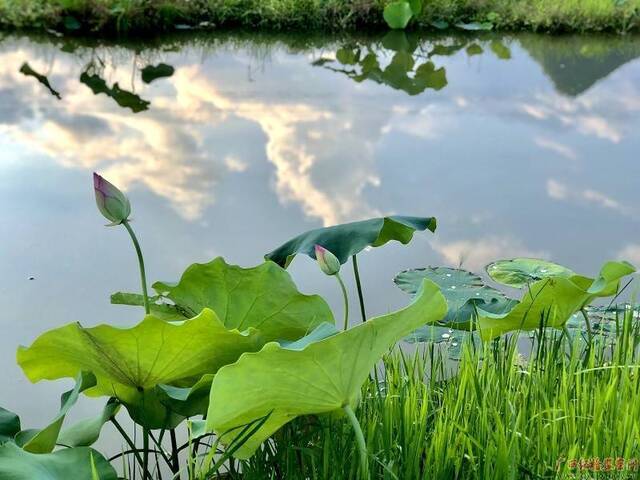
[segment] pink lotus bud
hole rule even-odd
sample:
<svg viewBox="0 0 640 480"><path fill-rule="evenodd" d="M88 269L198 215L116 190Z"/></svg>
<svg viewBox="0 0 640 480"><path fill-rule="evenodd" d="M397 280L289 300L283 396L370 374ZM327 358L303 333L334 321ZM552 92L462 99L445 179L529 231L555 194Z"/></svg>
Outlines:
<svg viewBox="0 0 640 480"><path fill-rule="evenodd" d="M331 252L323 247L319 245L314 245L315 252L315 256L317 261L320 268L325 274L330 276L335 275L340 271L341 264L336 256Z"/></svg>
<svg viewBox="0 0 640 480"><path fill-rule="evenodd" d="M122 223L128 219L131 209L129 201L125 195L116 187L101 176L94 172L93 174L95 195L97 207L105 218L112 222L111 225L117 225Z"/></svg>

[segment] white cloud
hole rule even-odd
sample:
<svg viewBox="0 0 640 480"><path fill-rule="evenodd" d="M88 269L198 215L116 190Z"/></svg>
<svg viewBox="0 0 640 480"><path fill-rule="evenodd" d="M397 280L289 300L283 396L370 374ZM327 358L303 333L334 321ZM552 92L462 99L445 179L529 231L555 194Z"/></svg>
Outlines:
<svg viewBox="0 0 640 480"><path fill-rule="evenodd" d="M570 160L577 160L577 155L571 147L544 137L538 137L534 139L535 144L539 147L550 151L557 154Z"/></svg>
<svg viewBox="0 0 640 480"><path fill-rule="evenodd" d="M547 193L549 197L554 199L561 200L565 199L568 195L568 191L567 186L553 179L548 179L546 185Z"/></svg>

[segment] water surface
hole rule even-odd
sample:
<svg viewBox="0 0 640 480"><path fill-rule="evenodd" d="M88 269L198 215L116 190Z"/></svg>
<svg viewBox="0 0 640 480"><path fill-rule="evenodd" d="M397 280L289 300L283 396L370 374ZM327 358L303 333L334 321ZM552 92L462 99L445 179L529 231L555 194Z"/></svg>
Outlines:
<svg viewBox="0 0 640 480"><path fill-rule="evenodd" d="M172 37L163 42L101 44L61 38L8 36L0 40L0 204L3 208L0 235L1 364L4 372L0 404L25 416L27 427L39 426L54 415L65 381L30 385L15 364L15 346L30 343L41 331L70 322L130 325L141 318L141 311L108 305L110 292L138 289L137 263L124 230L105 227L93 204L91 173L94 169L127 190L133 205L134 224L146 253L149 279L175 280L188 264L222 255L230 262L248 266L261 262L262 255L295 234L311 228L391 213L439 217L437 234L420 234L409 247L390 246L364 253L360 261L370 313L382 313L400 306L408 300L390 282L400 269L430 265L459 265L478 271L491 260L518 255L545 257L591 275L606 259L623 258L640 264L638 181L640 170L640 39L635 37L451 36L290 37L220 34ZM303 291L323 293L341 316L337 285L302 256L290 268ZM99 411L99 401L84 401L74 413L76 417Z"/></svg>

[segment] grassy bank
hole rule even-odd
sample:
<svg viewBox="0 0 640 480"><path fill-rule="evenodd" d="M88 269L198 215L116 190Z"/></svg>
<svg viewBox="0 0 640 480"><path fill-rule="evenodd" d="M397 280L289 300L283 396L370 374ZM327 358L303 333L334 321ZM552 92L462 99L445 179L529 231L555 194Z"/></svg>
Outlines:
<svg viewBox="0 0 640 480"><path fill-rule="evenodd" d="M30 28L109 33L118 32L144 33L198 26L206 28L227 27L256 27L268 29L303 29L332 30L362 28L387 28L383 22L382 11L388 0L0 0L0 26L7 28ZM606 31L625 32L637 30L640 23L640 0L428 0L421 15L411 24L415 28L433 28L432 23L444 20L450 24L476 22L488 22L497 30L561 31Z"/></svg>

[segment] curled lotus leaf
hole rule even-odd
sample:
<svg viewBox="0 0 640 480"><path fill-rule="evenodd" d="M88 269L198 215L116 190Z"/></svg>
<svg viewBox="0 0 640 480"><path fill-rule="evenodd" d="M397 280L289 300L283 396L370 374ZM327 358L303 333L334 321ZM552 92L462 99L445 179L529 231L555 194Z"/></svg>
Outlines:
<svg viewBox="0 0 640 480"><path fill-rule="evenodd" d="M381 246L392 240L405 244L410 242L415 231L429 230L434 233L437 225L436 219L432 217L388 216L316 229L304 233L290 240L266 255L265 258L272 261L285 268L289 266L294 257L298 254L305 254L315 259L315 245L320 245L333 253L339 260L341 264L346 263L352 255L359 253L368 246L375 247Z"/></svg>
<svg viewBox="0 0 640 480"><path fill-rule="evenodd" d="M511 331L522 330L533 330L542 326L549 327L562 328L574 314L597 298L615 295L618 290L620 279L634 272L635 268L627 262L607 262L602 268L599 274L595 279L577 275L568 277L560 276L545 278L532 283L528 290L524 292L521 300L512 310L505 314L495 314L484 311L479 311L478 325L483 339L490 339Z"/></svg>
<svg viewBox="0 0 640 480"><path fill-rule="evenodd" d="M285 424L300 415L339 412L345 405L355 406L359 400L362 384L381 357L398 341L421 325L439 321L446 313L446 302L435 283L425 279L423 285L410 305L398 311L372 319L349 330L338 333L325 330L313 341L284 346L276 342L267 343L259 352L243 354L237 362L220 369L213 379L206 429L219 433L223 442L229 442L234 432L240 427L262 418L267 419L260 427L234 454L238 458L249 458L263 441Z"/></svg>
<svg viewBox="0 0 640 480"><path fill-rule="evenodd" d="M522 288L536 281L551 277L563 277L568 278L576 274L575 272L561 265L548 261L532 258L527 258L521 257L493 262L486 266L486 271L493 280L504 285L516 288Z"/></svg>
<svg viewBox="0 0 640 480"><path fill-rule="evenodd" d="M96 379L96 385L84 392L89 395L116 397L124 404L135 421L150 428L163 428L169 424L175 424L179 419L170 418L170 414L158 398L157 386L162 384L182 386L194 385L204 374L214 373L221 367L235 361L243 352L260 350L264 342L256 330L252 328L243 332L227 329L217 315L211 310L206 308L193 319L177 323L167 322L150 315L133 328L118 328L106 325L87 328L75 323L51 330L38 337L30 347L20 347L17 354L18 363L28 378L33 382L77 376L82 371L92 372Z"/></svg>
<svg viewBox="0 0 640 480"><path fill-rule="evenodd" d="M4 408L0 407L0 444L5 442L12 441L16 434L20 432L21 428L21 424L20 419L18 415Z"/></svg>

